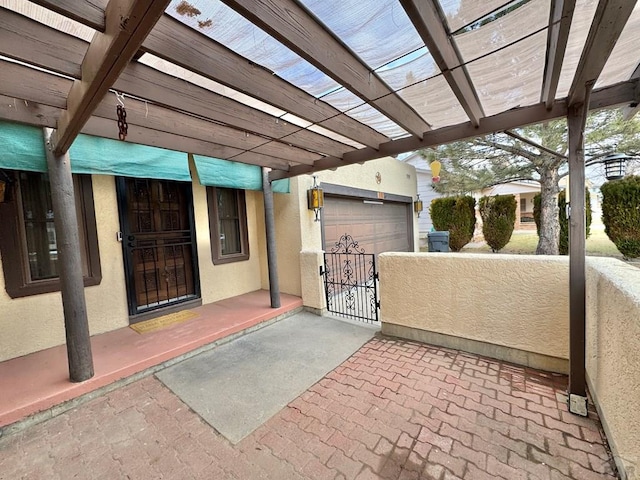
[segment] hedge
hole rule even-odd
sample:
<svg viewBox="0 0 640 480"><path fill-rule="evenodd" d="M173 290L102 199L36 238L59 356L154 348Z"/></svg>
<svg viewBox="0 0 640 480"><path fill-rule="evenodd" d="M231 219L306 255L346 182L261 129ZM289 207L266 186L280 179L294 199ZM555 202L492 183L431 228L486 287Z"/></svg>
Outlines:
<svg viewBox="0 0 640 480"><path fill-rule="evenodd" d="M503 248L509 241L513 232L515 224L517 203L514 195L498 195L481 197L479 205L480 213L483 222L482 229L484 238L486 242L491 248L493 252L497 252Z"/></svg>
<svg viewBox="0 0 640 480"><path fill-rule="evenodd" d="M458 196L456 197L445 197L432 200L430 208L430 214L434 227L438 231L449 231L449 246L451 251L458 252L472 239L475 228L476 219L475 214L475 200L470 196Z"/></svg>

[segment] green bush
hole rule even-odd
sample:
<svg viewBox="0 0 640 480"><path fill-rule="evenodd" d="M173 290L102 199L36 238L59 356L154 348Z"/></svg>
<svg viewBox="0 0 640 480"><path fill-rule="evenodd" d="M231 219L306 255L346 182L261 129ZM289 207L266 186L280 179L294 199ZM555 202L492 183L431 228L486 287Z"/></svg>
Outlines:
<svg viewBox="0 0 640 480"><path fill-rule="evenodd" d="M620 180L610 181L601 186L602 197L602 217L605 227L605 231L609 238L626 258L635 258L640 257L640 176L630 176Z"/></svg>
<svg viewBox="0 0 640 480"><path fill-rule="evenodd" d="M483 222L482 229L486 243L490 246L493 252L497 252L503 248L509 241L513 232L515 224L517 203L514 195L497 195L481 197L479 205L480 213Z"/></svg>
<svg viewBox="0 0 640 480"><path fill-rule="evenodd" d="M461 250L473 237L476 222L475 213L475 200L470 196L458 196L456 197L446 197L432 200L430 208L430 214L434 227L438 231L449 231L449 246L452 251L457 252Z"/></svg>
<svg viewBox="0 0 640 480"><path fill-rule="evenodd" d="M569 223L566 214L565 190L562 190L558 196L558 211L560 228L559 237L559 253L562 255L567 255L569 251ZM586 237L590 237L590 226L592 222L592 215L590 197L590 192L585 188L586 222ZM534 220L536 224L536 230L539 236L540 224L540 219L541 197L538 193L534 198Z"/></svg>

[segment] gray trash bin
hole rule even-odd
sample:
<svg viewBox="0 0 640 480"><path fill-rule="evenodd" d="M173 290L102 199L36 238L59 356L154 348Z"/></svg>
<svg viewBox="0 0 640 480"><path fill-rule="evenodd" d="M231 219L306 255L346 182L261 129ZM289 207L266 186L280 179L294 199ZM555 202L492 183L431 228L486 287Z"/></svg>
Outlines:
<svg viewBox="0 0 640 480"><path fill-rule="evenodd" d="M434 232L429 232L427 237L428 241L428 252L449 252L449 231L436 231Z"/></svg>

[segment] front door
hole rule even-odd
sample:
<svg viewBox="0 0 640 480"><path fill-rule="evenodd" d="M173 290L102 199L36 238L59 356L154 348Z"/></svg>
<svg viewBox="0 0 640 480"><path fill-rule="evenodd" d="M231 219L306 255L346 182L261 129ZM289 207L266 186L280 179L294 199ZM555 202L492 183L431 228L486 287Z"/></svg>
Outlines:
<svg viewBox="0 0 640 480"><path fill-rule="evenodd" d="M117 188L121 223L129 308L130 315L134 315L198 298L199 290L193 221L193 211L191 187L190 183L163 180L130 178L118 177Z"/></svg>

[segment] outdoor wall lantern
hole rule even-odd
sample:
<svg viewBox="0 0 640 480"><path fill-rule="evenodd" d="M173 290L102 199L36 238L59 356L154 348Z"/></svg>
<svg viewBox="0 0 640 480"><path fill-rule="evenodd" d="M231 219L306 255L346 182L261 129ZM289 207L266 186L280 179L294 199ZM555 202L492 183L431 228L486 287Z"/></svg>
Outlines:
<svg viewBox="0 0 640 480"><path fill-rule="evenodd" d="M436 161L431 162L430 167L432 174L432 182L437 184L440 180L441 162L440 162L436 160Z"/></svg>
<svg viewBox="0 0 640 480"><path fill-rule="evenodd" d="M417 194L417 197L414 203L414 212L417 213L418 219L420 216L420 214L423 210L423 202L420 198L420 196L421 195Z"/></svg>
<svg viewBox="0 0 640 480"><path fill-rule="evenodd" d="M323 207L324 203L324 194L322 189L317 184L317 178L314 174L313 179L313 186L307 191L308 209L314 211L315 215L315 220L316 222L320 221L320 216L319 218L320 211Z"/></svg>
<svg viewBox="0 0 640 480"><path fill-rule="evenodd" d="M612 153L603 158L603 162L605 166L605 176L608 181L622 179L625 175L626 162L629 157L624 154L618 153Z"/></svg>

